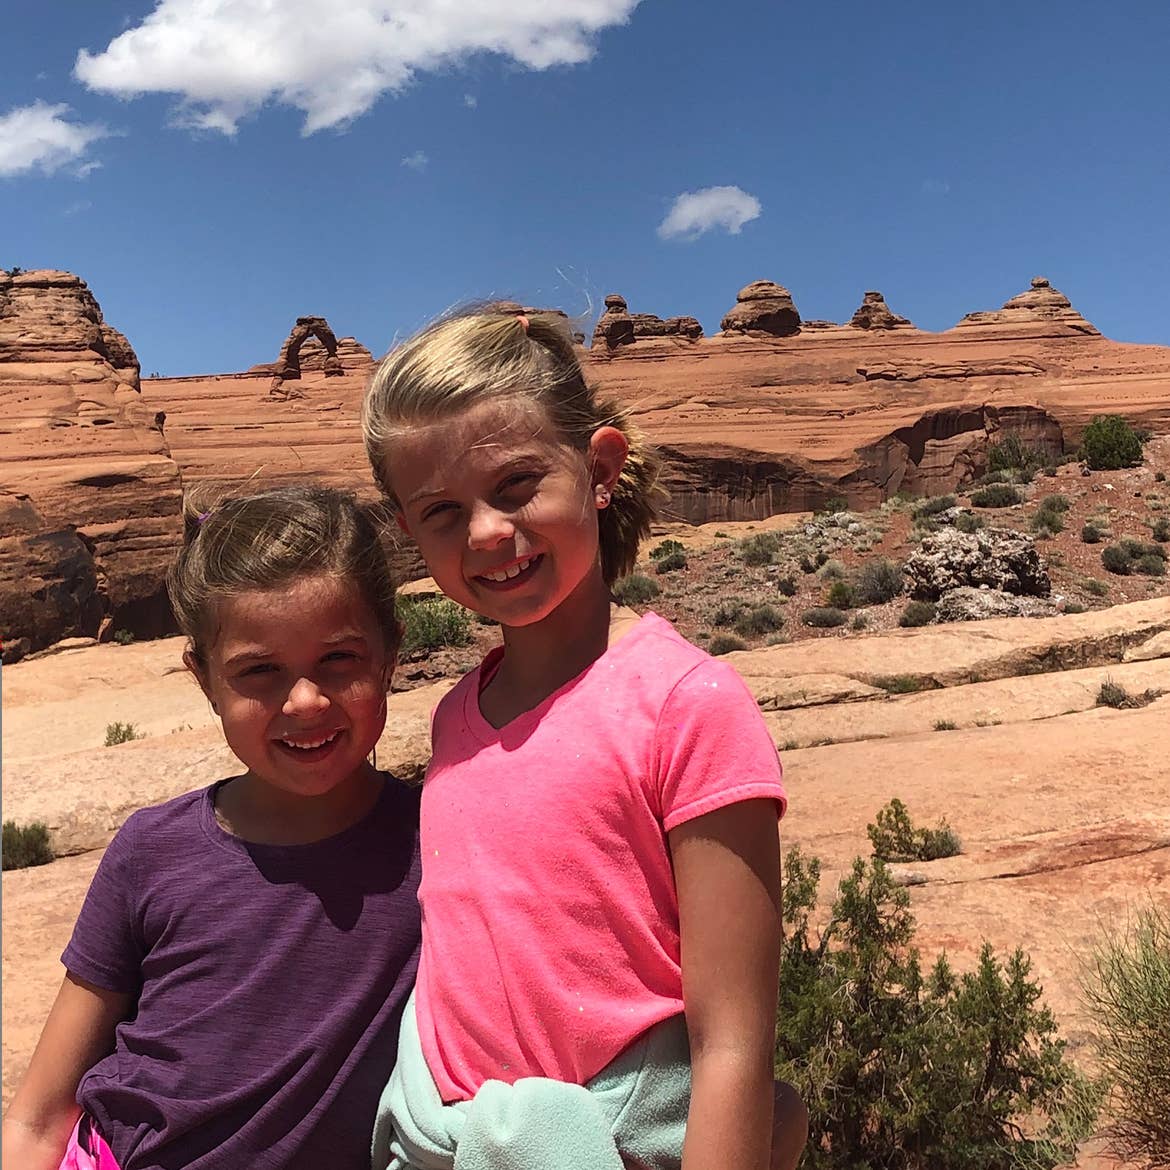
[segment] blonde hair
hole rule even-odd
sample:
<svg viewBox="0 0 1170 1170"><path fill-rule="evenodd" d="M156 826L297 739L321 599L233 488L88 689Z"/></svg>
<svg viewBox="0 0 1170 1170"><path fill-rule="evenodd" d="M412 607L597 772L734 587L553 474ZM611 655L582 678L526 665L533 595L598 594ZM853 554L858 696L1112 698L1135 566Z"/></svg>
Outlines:
<svg viewBox="0 0 1170 1170"><path fill-rule="evenodd" d="M393 461L391 441L407 428L454 415L487 400L530 400L544 409L555 426L560 440L582 453L588 450L590 438L602 426L613 426L625 435L630 450L608 507L599 512L599 542L604 580L610 584L633 567L641 540L648 536L654 515L659 459L615 401L601 400L585 379L564 320L547 314L521 315L488 307L438 320L398 347L381 362L365 398L362 413L363 437L374 475L387 497L397 505L390 479Z"/></svg>
<svg viewBox="0 0 1170 1170"><path fill-rule="evenodd" d="M219 600L254 590L277 588L305 576L326 575L354 583L379 624L388 654L399 646L399 626L395 612L395 584L375 525L350 494L322 487L299 485L276 488L241 497L211 500L206 493L189 493L184 502L184 545L168 574L167 589L180 630L189 640L191 654L204 667L215 638L215 611Z"/></svg>

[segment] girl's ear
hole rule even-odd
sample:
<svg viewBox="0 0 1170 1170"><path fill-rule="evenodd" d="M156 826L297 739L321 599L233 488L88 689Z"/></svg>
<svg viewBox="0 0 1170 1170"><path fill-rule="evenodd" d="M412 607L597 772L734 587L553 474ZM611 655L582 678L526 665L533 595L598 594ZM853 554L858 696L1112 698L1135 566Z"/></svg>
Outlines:
<svg viewBox="0 0 1170 1170"><path fill-rule="evenodd" d="M601 426L590 438L589 450L591 467L591 477L595 493L604 496L606 502L623 469L629 453L629 442L624 433L614 426Z"/></svg>
<svg viewBox="0 0 1170 1170"><path fill-rule="evenodd" d="M211 693L209 680L203 667L191 649L185 650L182 657L184 665L189 672L193 675L205 696L212 705L213 710L216 710L215 703Z"/></svg>

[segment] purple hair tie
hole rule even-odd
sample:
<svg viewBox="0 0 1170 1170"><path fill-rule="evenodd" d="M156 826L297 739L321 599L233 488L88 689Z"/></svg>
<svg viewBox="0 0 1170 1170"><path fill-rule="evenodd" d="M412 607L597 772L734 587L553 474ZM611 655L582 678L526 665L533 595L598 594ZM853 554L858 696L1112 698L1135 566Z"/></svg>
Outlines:
<svg viewBox="0 0 1170 1170"><path fill-rule="evenodd" d="M210 511L206 511L196 516L196 523L201 526L209 517L212 513Z"/></svg>

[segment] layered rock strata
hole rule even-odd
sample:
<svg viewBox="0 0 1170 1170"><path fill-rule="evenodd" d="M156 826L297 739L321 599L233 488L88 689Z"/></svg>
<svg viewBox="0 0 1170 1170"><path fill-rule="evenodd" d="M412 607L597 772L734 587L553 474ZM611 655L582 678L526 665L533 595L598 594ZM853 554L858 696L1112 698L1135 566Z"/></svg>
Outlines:
<svg viewBox="0 0 1170 1170"><path fill-rule="evenodd" d="M140 636L155 636L173 628L164 588L165 572L180 544L182 491L179 471L164 437L165 411L142 401L137 357L125 336L104 322L100 307L84 281L69 273L45 270L16 275L0 272L0 559L0 635L35 650L71 634L95 636L103 630L122 629Z"/></svg>
<svg viewBox="0 0 1170 1170"><path fill-rule="evenodd" d="M1030 288L1005 302L1000 310L969 313L958 322L957 328L996 326L1025 326L1041 323L1056 325L1073 332L1099 336L1099 331L1072 306L1068 297L1053 287L1048 279L1042 276L1032 278Z"/></svg>
<svg viewBox="0 0 1170 1170"><path fill-rule="evenodd" d="M613 350L644 337L681 337L692 341L703 337L702 325L693 316L677 316L664 319L650 313L630 313L625 298L618 294L609 294L605 299L605 311L599 319L593 334L593 347Z"/></svg>
<svg viewBox="0 0 1170 1170"><path fill-rule="evenodd" d="M913 326L907 318L894 314L889 308L881 292L874 290L865 292L862 303L854 313L850 322L853 327L867 330L882 330Z"/></svg>

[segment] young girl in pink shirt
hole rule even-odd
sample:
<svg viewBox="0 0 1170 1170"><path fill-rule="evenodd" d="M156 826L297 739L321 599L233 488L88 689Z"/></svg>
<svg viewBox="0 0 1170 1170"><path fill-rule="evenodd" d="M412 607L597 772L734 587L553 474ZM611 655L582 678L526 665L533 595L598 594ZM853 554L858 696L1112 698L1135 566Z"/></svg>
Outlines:
<svg viewBox="0 0 1170 1170"><path fill-rule="evenodd" d="M424 785L421 818L423 942L413 1013L408 1021L442 1105L474 1101L493 1089L538 1078L596 1089L622 1056L677 1020L689 1066L677 1147L644 1157L615 1123L612 1137L626 1164L759 1170L793 1167L805 1142L805 1110L790 1087L772 1083L780 927L780 860L776 821L786 805L777 754L753 699L731 668L692 646L655 614L641 616L611 601L611 584L631 569L652 517L657 463L612 402L599 401L584 377L563 321L488 311L441 320L395 350L382 362L363 407L364 436L375 475L446 596L502 626L503 643L442 700L433 718L434 756ZM411 1091L393 1085L384 1098L396 1144L389 1165L411 1167Z"/></svg>

